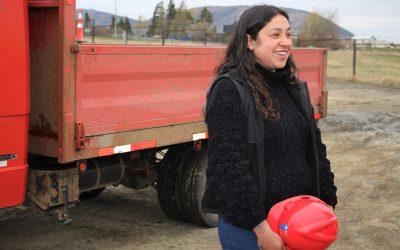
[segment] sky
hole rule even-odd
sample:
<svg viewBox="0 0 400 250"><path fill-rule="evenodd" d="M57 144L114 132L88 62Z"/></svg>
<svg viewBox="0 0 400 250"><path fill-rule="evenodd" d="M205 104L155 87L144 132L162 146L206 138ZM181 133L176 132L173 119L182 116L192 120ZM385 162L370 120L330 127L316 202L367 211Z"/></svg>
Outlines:
<svg viewBox="0 0 400 250"><path fill-rule="evenodd" d="M376 39L391 42L400 43L400 0L296 0L271 0L267 1L253 0L185 0L186 6L190 8L195 7L214 6L251 5L260 4L269 4L278 6L303 10L311 12L315 10L322 12L331 12L337 9L338 24L342 27L348 30L357 36L369 36L373 35ZM161 0L77 0L77 8L93 9L110 13L114 13L116 6L117 15L126 16L136 19L141 15L147 19L151 18L155 7ZM174 0L175 6L178 7L182 0ZM164 5L166 8L170 0L164 0Z"/></svg>

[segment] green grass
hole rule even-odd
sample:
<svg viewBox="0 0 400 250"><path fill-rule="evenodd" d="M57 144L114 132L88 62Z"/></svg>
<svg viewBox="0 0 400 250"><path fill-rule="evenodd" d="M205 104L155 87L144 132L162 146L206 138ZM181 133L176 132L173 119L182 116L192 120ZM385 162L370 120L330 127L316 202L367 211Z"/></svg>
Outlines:
<svg viewBox="0 0 400 250"><path fill-rule="evenodd" d="M379 48L374 49L365 49L357 50L357 57L356 76L354 77L352 71L353 49L329 51L328 56L328 67L327 78L333 80L349 82L359 82L400 88L400 48ZM145 38L141 38L134 40L128 40L128 45L161 45L161 39ZM121 38L103 37L96 36L95 44L121 44ZM195 45L199 46L203 46L202 42L179 41L167 39L166 41L166 45L172 45L191 46ZM208 46L222 45L220 44L208 43ZM86 37L87 41L90 43L92 38Z"/></svg>
<svg viewBox="0 0 400 250"><path fill-rule="evenodd" d="M353 77L352 68L353 60L353 50L347 50L329 51L328 56L328 71L327 75L328 79L351 82L359 82L392 87L400 88L400 49L365 49L361 50L357 50L356 69L356 76Z"/></svg>

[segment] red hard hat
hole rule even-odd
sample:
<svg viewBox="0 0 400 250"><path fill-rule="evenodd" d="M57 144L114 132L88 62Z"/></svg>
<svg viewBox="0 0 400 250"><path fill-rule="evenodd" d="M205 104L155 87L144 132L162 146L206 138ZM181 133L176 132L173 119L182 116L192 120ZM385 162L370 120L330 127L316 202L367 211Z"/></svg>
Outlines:
<svg viewBox="0 0 400 250"><path fill-rule="evenodd" d="M288 249L297 250L320 250L328 248L331 244L337 238L338 226L337 218L328 205L319 199L312 196L302 195L287 199L274 205L271 209L268 215L267 221L273 231L280 235Z"/></svg>

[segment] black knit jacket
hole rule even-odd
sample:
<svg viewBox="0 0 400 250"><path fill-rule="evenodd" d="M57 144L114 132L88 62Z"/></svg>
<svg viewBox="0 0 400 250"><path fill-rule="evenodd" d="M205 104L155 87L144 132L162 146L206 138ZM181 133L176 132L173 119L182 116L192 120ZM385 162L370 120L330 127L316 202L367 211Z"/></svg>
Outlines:
<svg viewBox="0 0 400 250"><path fill-rule="evenodd" d="M289 72L285 69L272 72L257 64L257 68L263 77L279 111L280 119L276 121L264 120L264 168L266 175L266 196L262 199L259 188L256 184L250 171L249 162L247 158L246 129L246 119L238 91L233 83L228 78L223 78L216 82L207 102L207 108L206 121L208 126L209 138L207 178L208 187L214 195L219 213L229 222L239 227L251 230L263 220L265 219L271 207L278 202L290 197L303 194L312 194L313 183L311 167L306 153L310 150L310 130L305 118L296 106L286 88L289 83ZM336 188L333 183L334 176L330 169L330 162L326 159L326 147L321 141L320 131L317 127L315 132L320 169L320 177L321 199L332 206L336 206Z"/></svg>

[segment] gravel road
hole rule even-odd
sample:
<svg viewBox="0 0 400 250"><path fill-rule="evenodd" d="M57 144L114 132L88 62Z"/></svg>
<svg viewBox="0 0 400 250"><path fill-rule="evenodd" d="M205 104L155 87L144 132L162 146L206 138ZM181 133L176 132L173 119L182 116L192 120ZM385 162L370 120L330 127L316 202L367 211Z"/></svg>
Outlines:
<svg viewBox="0 0 400 250"><path fill-rule="evenodd" d="M400 89L379 88L367 85L335 83L329 82L328 86L329 92L328 117L320 122L324 142L328 148L328 157L332 163L332 168L336 176L339 203L335 211L340 221L339 238L329 249L341 250L352 249L400 249L400 242L396 239L400 232ZM98 197L92 200L81 202L71 210L72 224L64 225L57 221L55 212L44 213L33 207L19 207L0 211L0 249L36 249L40 250L53 249L219 249L216 229L208 229L171 220L163 214L157 202L156 192L153 188L137 191L121 187L111 187Z"/></svg>

